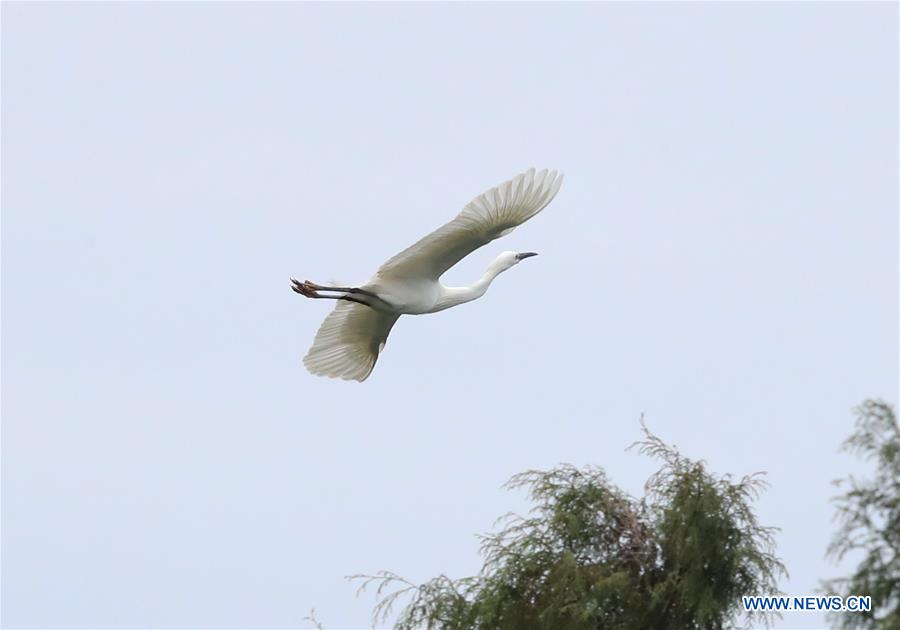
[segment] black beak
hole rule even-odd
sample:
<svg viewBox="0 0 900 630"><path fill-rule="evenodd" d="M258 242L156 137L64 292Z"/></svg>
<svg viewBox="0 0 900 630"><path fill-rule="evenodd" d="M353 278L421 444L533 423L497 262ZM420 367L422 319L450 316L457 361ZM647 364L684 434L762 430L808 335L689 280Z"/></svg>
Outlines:
<svg viewBox="0 0 900 630"><path fill-rule="evenodd" d="M523 253L518 253L516 256L517 260L522 260L529 257L537 256L538 254L535 252L521 252Z"/></svg>

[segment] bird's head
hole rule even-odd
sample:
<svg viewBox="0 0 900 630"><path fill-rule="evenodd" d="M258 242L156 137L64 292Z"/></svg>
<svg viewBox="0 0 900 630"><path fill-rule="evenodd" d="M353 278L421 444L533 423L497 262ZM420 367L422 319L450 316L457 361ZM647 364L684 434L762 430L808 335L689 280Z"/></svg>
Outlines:
<svg viewBox="0 0 900 630"><path fill-rule="evenodd" d="M534 252L524 252L504 251L499 255L495 261L495 264L502 272L516 265L524 259L538 255Z"/></svg>

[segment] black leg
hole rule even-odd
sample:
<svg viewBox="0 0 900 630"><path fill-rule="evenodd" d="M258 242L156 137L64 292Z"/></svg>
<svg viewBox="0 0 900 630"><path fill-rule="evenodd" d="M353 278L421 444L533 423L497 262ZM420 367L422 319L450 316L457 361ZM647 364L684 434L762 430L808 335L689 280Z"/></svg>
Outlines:
<svg viewBox="0 0 900 630"><path fill-rule="evenodd" d="M348 290L349 294L339 295L322 295L315 289L320 286L309 282L300 282L292 278L291 281L291 287L293 291L308 298L317 299L326 299L343 300L352 302L367 306L376 310L374 306L363 299L355 296L350 294L355 294L367 297L382 304L386 307L390 306L371 292L356 289ZM322 287L322 289L336 291L340 290L333 287Z"/></svg>
<svg viewBox="0 0 900 630"><path fill-rule="evenodd" d="M350 287L337 287L318 285L307 280L305 284L315 290L320 291L345 292L346 293L366 295L375 298L379 297L377 295L369 291L360 288Z"/></svg>

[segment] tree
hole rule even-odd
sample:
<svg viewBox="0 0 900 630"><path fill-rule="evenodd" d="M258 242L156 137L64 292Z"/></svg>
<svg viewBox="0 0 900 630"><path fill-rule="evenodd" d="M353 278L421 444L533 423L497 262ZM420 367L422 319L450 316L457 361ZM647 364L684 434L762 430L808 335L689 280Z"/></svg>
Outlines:
<svg viewBox="0 0 900 630"><path fill-rule="evenodd" d="M731 626L744 613L740 595L775 595L777 576L787 572L774 553L773 528L760 526L750 506L765 484L757 473L734 482L730 476L713 476L702 461L691 461L643 428L645 439L632 446L662 462L661 469L647 480L645 497L638 501L612 484L601 468L564 465L548 471L528 471L512 477L506 487L526 489L534 505L528 517L509 515L500 518L500 531L482 537L483 568L477 576L454 580L442 575L418 586L390 572L351 577L362 581L359 591L375 583L379 600L373 613L374 623L385 622L394 605L406 599L395 628L481 629L716 628ZM749 613L750 621L771 622L771 613Z"/></svg>
<svg viewBox="0 0 900 630"><path fill-rule="evenodd" d="M867 628L900 629L900 435L895 410L881 400L868 400L855 409L857 427L840 449L876 462L875 477L870 480L858 480L852 476L834 481L838 487L847 488L844 493L834 499L840 526L828 549L828 556L838 562L849 553L862 553L862 559L851 576L827 581L823 586L827 591L844 595L869 595L872 599L872 611L851 614L833 614L830 618L835 627L846 629Z"/></svg>

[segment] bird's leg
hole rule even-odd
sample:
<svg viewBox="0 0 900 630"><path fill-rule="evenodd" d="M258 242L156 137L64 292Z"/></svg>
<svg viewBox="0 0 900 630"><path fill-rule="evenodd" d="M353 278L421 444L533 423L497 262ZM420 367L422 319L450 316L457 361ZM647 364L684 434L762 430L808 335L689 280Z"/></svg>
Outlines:
<svg viewBox="0 0 900 630"><path fill-rule="evenodd" d="M338 287L318 285L307 280L304 284L316 291L326 291L341 292L366 295L373 298L378 298L378 296L371 292L360 288L352 287Z"/></svg>
<svg viewBox="0 0 900 630"><path fill-rule="evenodd" d="M379 298L376 294L359 288L345 287L338 287L319 285L307 280L302 283L295 279L291 278L292 288L295 292L299 293L308 297L315 297L311 295L320 291L342 293L358 294L368 296L372 298Z"/></svg>
<svg viewBox="0 0 900 630"><path fill-rule="evenodd" d="M366 301L365 298L370 298L372 302L381 303L385 308L390 306L376 295L370 292L359 289L347 289L321 286L308 281L300 282L292 278L291 281L293 291L306 297L316 299L328 299L343 300L358 303L369 307L375 309L375 305ZM336 292L347 291L347 293L340 295L327 295L319 293L318 290L332 291ZM356 294L364 297L358 297L352 294Z"/></svg>
<svg viewBox="0 0 900 630"><path fill-rule="evenodd" d="M340 296L335 298L335 299L353 302L373 308L373 310L377 310L372 305L365 302L360 299L347 295L343 295L345 296ZM325 296L319 296L322 297L327 297Z"/></svg>

